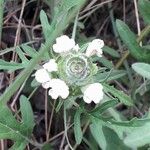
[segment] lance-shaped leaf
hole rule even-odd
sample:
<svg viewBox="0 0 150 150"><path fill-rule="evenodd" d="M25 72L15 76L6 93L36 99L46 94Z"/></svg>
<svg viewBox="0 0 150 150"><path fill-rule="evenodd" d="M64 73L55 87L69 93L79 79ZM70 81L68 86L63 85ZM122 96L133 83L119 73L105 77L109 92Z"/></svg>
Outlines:
<svg viewBox="0 0 150 150"><path fill-rule="evenodd" d="M150 24L150 1L148 0L139 0L138 3L140 13L143 17L144 21L149 24Z"/></svg>
<svg viewBox="0 0 150 150"><path fill-rule="evenodd" d="M74 131L76 143L79 144L81 143L83 135L82 133L80 119L82 111L79 109L77 110L76 111L74 118Z"/></svg>
<svg viewBox="0 0 150 150"><path fill-rule="evenodd" d="M126 105L131 106L133 105L133 101L130 97L130 96L127 95L121 91L118 90L112 86L108 85L109 84L102 83L103 87L104 87L104 91L107 92L111 93L114 97L118 98L119 100L120 101Z"/></svg>
<svg viewBox="0 0 150 150"><path fill-rule="evenodd" d="M132 56L138 60L141 61L150 62L150 52L143 48L139 46L138 42L136 40L136 36L123 21L119 20L116 21L116 26L119 34L122 40L129 50Z"/></svg>

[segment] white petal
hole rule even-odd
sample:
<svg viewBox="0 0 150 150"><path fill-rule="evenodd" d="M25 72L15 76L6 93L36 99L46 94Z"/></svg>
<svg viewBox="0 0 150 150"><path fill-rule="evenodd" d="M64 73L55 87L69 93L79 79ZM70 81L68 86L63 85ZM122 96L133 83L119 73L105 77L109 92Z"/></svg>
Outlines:
<svg viewBox="0 0 150 150"><path fill-rule="evenodd" d="M74 49L77 53L79 50L80 49L78 44L77 43L73 49L73 51Z"/></svg>
<svg viewBox="0 0 150 150"><path fill-rule="evenodd" d="M45 69L49 72L57 71L58 69L57 63L56 63L54 59L51 59L51 60L43 65L44 69Z"/></svg>
<svg viewBox="0 0 150 150"><path fill-rule="evenodd" d="M104 93L103 92L103 86L99 83L96 83L92 84L87 85L89 86L84 87L82 91L83 91L84 94L83 99L86 103L90 103L92 101L95 103L99 103L103 98Z"/></svg>
<svg viewBox="0 0 150 150"><path fill-rule="evenodd" d="M50 86L50 82L49 81L47 82L42 83L42 87L46 89L48 89Z"/></svg>
<svg viewBox="0 0 150 150"><path fill-rule="evenodd" d="M65 53L69 51L75 47L75 41L74 40L69 38L68 36L64 35L61 36L56 39L56 44L53 45L53 48L54 52L59 53Z"/></svg>
<svg viewBox="0 0 150 150"><path fill-rule="evenodd" d="M96 54L97 56L102 57L102 54L103 52L101 48L104 46L104 41L99 39L96 39L91 42L89 44L86 51L86 56L88 57L92 56Z"/></svg>
<svg viewBox="0 0 150 150"><path fill-rule="evenodd" d="M59 79L51 79L50 84L51 89L49 90L49 94L53 99L57 99L58 97L59 96L64 99L66 99L69 95L69 88L63 80Z"/></svg>
<svg viewBox="0 0 150 150"><path fill-rule="evenodd" d="M87 98L85 94L83 97L83 99L84 101L89 104L90 103L93 101L88 97Z"/></svg>
<svg viewBox="0 0 150 150"><path fill-rule="evenodd" d="M56 91L55 91L52 89L50 89L48 93L53 99L57 99L59 96Z"/></svg>
<svg viewBox="0 0 150 150"><path fill-rule="evenodd" d="M36 82L43 83L44 83L50 80L50 77L48 73L45 69L40 69L36 71L35 74L35 79L38 81Z"/></svg>
<svg viewBox="0 0 150 150"><path fill-rule="evenodd" d="M104 41L100 39L96 39L92 41L92 44L94 44L98 46L100 48L104 47Z"/></svg>

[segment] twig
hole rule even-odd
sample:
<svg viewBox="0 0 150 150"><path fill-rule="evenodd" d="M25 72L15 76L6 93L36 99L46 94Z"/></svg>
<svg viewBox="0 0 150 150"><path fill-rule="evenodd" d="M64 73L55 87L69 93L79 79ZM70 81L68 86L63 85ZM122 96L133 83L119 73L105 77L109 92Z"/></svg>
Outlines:
<svg viewBox="0 0 150 150"><path fill-rule="evenodd" d="M11 106L11 109L15 112L14 106L21 92L25 85L26 81L22 84L22 85L19 90L15 96L15 97L12 102L10 106Z"/></svg>
<svg viewBox="0 0 150 150"><path fill-rule="evenodd" d="M64 105L64 125L65 131L65 135L68 145L69 146L71 150L74 150L69 141L69 140L67 133L67 129L68 131L67 127L68 129L67 120L66 109Z"/></svg>
<svg viewBox="0 0 150 150"><path fill-rule="evenodd" d="M59 136L63 135L65 131L61 131L61 132L51 138L47 141L45 143L51 142L52 141L59 137ZM67 129L70 129L73 125L72 123L70 126L69 125Z"/></svg>
<svg viewBox="0 0 150 150"><path fill-rule="evenodd" d="M49 127L48 128L46 138L47 136L47 140L49 140L50 131L51 129L52 121L54 113L56 101L54 100L53 108L52 109L49 123Z"/></svg>
<svg viewBox="0 0 150 150"><path fill-rule="evenodd" d="M46 139L47 142L48 138L48 133L47 135L48 127L48 119L47 121L48 118L48 114L47 116L48 110L47 109L48 99L47 94L47 90L45 90L45 125Z"/></svg>
<svg viewBox="0 0 150 150"><path fill-rule="evenodd" d="M64 134L60 145L59 150L62 150L63 148L63 147L65 140L65 134ZM65 133L65 132L64 131L64 133Z"/></svg>
<svg viewBox="0 0 150 150"><path fill-rule="evenodd" d="M79 10L75 18L73 29L72 35L72 39L75 39L77 27L78 20L79 12Z"/></svg>
<svg viewBox="0 0 150 150"><path fill-rule="evenodd" d="M135 13L137 25L138 36L139 36L141 32L140 25L139 16L137 4L137 0L134 0Z"/></svg>
<svg viewBox="0 0 150 150"><path fill-rule="evenodd" d="M3 15L4 11L3 13L4 9L4 0L0 0L0 44L1 42L2 33L3 19Z"/></svg>
<svg viewBox="0 0 150 150"><path fill-rule="evenodd" d="M109 1L101 2L101 3L89 8L88 6L88 9L83 10L80 14L82 14L87 11L90 11L88 12L84 15L83 14L80 18L79 16L79 20L81 20L88 16L90 16L92 14L101 7L105 4L106 4L113 1L114 0L107 0Z"/></svg>
<svg viewBox="0 0 150 150"><path fill-rule="evenodd" d="M5 150L4 141L5 140L0 140L1 146L0 150Z"/></svg>
<svg viewBox="0 0 150 150"><path fill-rule="evenodd" d="M21 26L22 18L25 6L26 2L26 0L23 0L22 5L22 7L19 19L18 24L18 25L15 38L14 47L17 48L15 47L19 44L20 36ZM16 61L17 60L17 56L15 51L14 50L12 57L12 61ZM14 78L14 73L15 72L11 73L10 78L10 84Z"/></svg>

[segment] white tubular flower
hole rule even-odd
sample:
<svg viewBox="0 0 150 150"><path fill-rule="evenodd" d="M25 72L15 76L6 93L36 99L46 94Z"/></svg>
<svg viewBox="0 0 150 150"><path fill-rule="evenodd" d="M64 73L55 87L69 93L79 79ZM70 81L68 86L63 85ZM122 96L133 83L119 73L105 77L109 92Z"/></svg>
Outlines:
<svg viewBox="0 0 150 150"><path fill-rule="evenodd" d="M53 45L53 48L54 52L59 53L65 53L69 51L75 47L75 43L74 39L70 39L68 36L64 35L61 36L56 39L56 44Z"/></svg>
<svg viewBox="0 0 150 150"><path fill-rule="evenodd" d="M103 90L103 86L99 83L92 83L94 84L90 84L86 87L85 88L84 90L83 88L83 95L84 93L83 100L87 103L91 103L92 101L97 104L98 103L103 99L103 94L104 96Z"/></svg>
<svg viewBox="0 0 150 150"><path fill-rule="evenodd" d="M96 54L98 57L102 57L102 52L103 54L102 48L104 45L104 41L99 39L96 39L91 42L89 44L86 51L86 56L88 57L92 56Z"/></svg>
<svg viewBox="0 0 150 150"><path fill-rule="evenodd" d="M63 80L59 79L51 79L50 84L51 89L49 90L49 94L53 99L57 99L59 96L63 99L66 99L69 95L69 88L65 82Z"/></svg>
<svg viewBox="0 0 150 150"><path fill-rule="evenodd" d="M57 63L56 63L54 59L51 59L51 60L43 65L43 68L47 70L49 72L57 71L58 69Z"/></svg>
<svg viewBox="0 0 150 150"><path fill-rule="evenodd" d="M36 71L35 74L35 78L37 81L37 82L41 83L45 83L51 80L51 79L48 73L45 69L40 69Z"/></svg>

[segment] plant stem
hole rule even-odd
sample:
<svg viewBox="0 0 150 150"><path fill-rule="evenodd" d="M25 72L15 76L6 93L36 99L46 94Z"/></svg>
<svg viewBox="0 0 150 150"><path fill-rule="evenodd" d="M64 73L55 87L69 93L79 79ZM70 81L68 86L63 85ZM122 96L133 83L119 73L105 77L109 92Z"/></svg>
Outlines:
<svg viewBox="0 0 150 150"><path fill-rule="evenodd" d="M1 42L2 33L3 19L3 15L4 11L3 13L4 9L4 0L0 0L0 44Z"/></svg>
<svg viewBox="0 0 150 150"><path fill-rule="evenodd" d="M76 33L78 21L79 11L78 12L75 19L73 29L72 35L72 39L76 40L75 39Z"/></svg>
<svg viewBox="0 0 150 150"><path fill-rule="evenodd" d="M54 41L63 31L71 21L74 17L76 14L84 4L85 2L85 0L83 0L80 6L75 6L69 14L68 13L65 22L61 23L62 22L58 23L57 21L57 27L55 28L52 27L52 31L50 36L48 40L45 42L44 46L41 47L38 54L30 61L26 69L23 70L17 77L15 81L11 84L0 98L0 105L3 104L7 103L13 94L18 90L21 85L30 75L34 69L36 65L40 60L41 62L42 57L44 56L45 52L49 50Z"/></svg>
<svg viewBox="0 0 150 150"><path fill-rule="evenodd" d="M137 39L137 41L139 44L141 40L142 41L144 37L148 35L150 32L150 25L147 26L142 30L140 35ZM117 69L121 66L125 59L129 56L130 52L128 51L126 51L124 55L122 57L117 63L115 66L116 70Z"/></svg>

